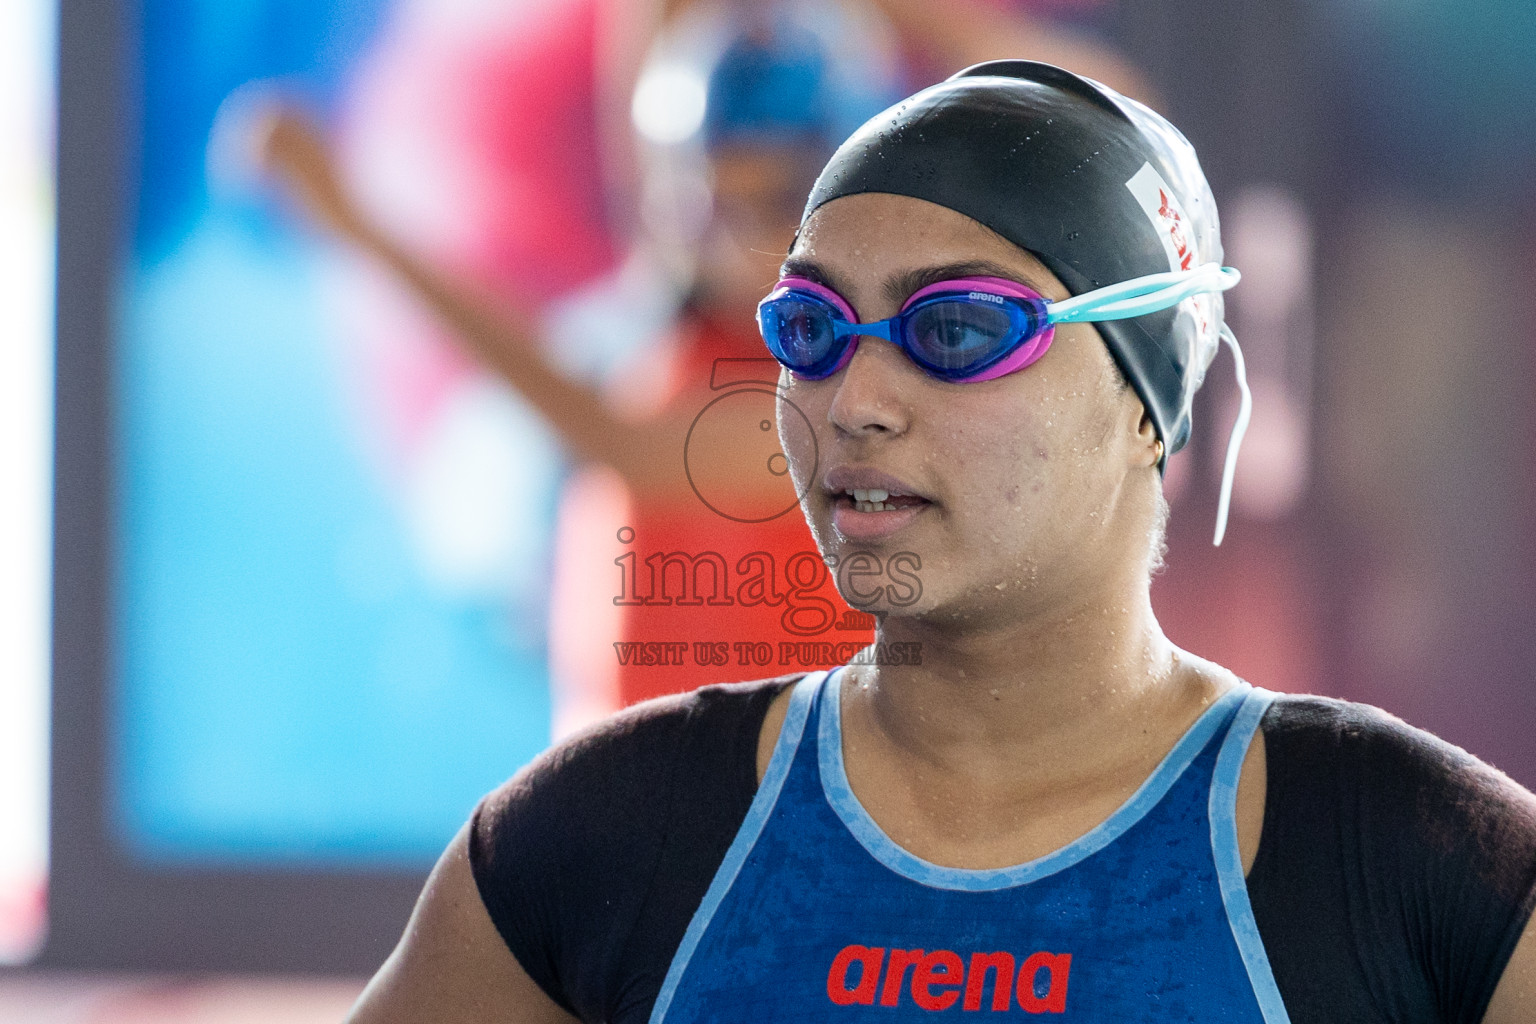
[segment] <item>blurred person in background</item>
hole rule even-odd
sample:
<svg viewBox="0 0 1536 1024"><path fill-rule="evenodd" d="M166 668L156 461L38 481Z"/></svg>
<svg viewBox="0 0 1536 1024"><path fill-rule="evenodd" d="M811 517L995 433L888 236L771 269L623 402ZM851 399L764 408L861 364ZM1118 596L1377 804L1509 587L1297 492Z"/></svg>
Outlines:
<svg viewBox="0 0 1536 1024"><path fill-rule="evenodd" d="M889 42L829 4L808 10L770 9L754 14L714 9L676 25L648 90L643 76L636 111L640 126L662 136L647 153L650 220L655 226L614 274L600 276L548 308L487 301L471 285L394 240L356 200L318 128L294 111L279 112L265 125L265 159L303 199L310 213L393 274L448 323L457 339L532 405L585 466L568 481L559 514L551 646L557 685L557 732L631 702L709 682L738 657L736 644L767 645L809 637L868 644L867 624L828 634L846 612L809 538L788 479L770 465L778 440L759 425L773 419L772 375L759 370L757 389L737 389L718 403L716 361L766 362L751 312L791 238L809 182L836 139L894 97L896 66ZM836 34L860 40L864 63L836 62ZM690 109L689 85L701 86L702 110ZM689 440L698 454L684 464Z"/></svg>
<svg viewBox="0 0 1536 1024"><path fill-rule="evenodd" d="M310 214L390 273L449 326L453 336L527 401L586 465L567 482L558 515L550 636L557 736L634 701L714 681L726 666L818 667L868 644L871 626L845 606L801 519L771 424L776 374L751 326L754 309L793 236L804 193L833 143L893 97L902 78L897 36L906 44L906 64L951 69L1012 47L1083 67L1134 93L1145 88L1113 51L1006 6L971 0L946 8L894 0L871 6L817 1L764 6L662 4L655 43L639 73L622 141L598 140L610 164L594 177L563 180L555 161L570 144L530 145L528 183L550 182L531 217L551 258L531 267L509 302L487 301L483 281L407 244L357 194L322 131L296 109L276 109L263 122L263 160L303 201ZM632 197L636 237L616 270L581 279L602 262L591 202L580 204L580 181L622 179L631 163L640 169ZM562 61L524 59L545 71L528 83L557 96L560 84L600 71L578 57L596 52L577 35L551 34ZM550 303L562 266L577 287ZM440 377L427 366L406 381ZM545 131L571 132L573 125L548 123Z"/></svg>

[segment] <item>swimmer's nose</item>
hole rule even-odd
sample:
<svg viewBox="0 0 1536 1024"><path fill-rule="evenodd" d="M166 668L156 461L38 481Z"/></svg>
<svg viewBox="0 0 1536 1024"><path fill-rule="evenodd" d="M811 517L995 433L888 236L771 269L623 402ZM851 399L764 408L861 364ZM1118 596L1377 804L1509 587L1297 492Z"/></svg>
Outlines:
<svg viewBox="0 0 1536 1024"><path fill-rule="evenodd" d="M831 380L838 388L829 412L829 421L842 432L856 436L904 433L909 425L909 418L900 383L907 374L921 371L892 343L875 338L860 338L848 363Z"/></svg>

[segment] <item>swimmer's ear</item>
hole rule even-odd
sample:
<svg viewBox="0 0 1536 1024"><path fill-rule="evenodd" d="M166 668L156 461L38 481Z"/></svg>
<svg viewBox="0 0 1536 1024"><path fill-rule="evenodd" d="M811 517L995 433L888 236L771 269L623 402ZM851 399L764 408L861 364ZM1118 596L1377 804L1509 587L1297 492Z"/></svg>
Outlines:
<svg viewBox="0 0 1536 1024"><path fill-rule="evenodd" d="M1164 446L1150 417L1143 409L1137 429L1137 444L1135 448L1137 455L1137 465L1152 468L1156 467L1163 458Z"/></svg>

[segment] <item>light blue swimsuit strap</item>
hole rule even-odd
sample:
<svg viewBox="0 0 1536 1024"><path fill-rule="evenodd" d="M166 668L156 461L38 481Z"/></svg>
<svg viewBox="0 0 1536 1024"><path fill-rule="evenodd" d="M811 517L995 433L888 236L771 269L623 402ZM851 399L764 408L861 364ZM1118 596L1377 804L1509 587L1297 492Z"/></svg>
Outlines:
<svg viewBox="0 0 1536 1024"><path fill-rule="evenodd" d="M650 1024L661 1024L690 961L720 904L733 885L775 806L800 743L814 698L829 672L812 672L796 683L768 766L747 814L689 925L674 957L649 1019Z"/></svg>
<svg viewBox="0 0 1536 1024"><path fill-rule="evenodd" d="M1003 868L976 870L940 866L913 855L890 839L863 807L849 786L843 758L838 674L834 670L819 702L818 740L821 781L826 798L855 839L882 865L916 882L936 888L970 891L994 890L1028 883L1068 868L1105 847L1145 816L1162 798L1252 688L1246 682L1218 698L1198 718L1133 795L1106 820L1070 844L1033 861Z"/></svg>
<svg viewBox="0 0 1536 1024"><path fill-rule="evenodd" d="M1254 994L1266 1024L1291 1024L1262 942L1249 898L1237 834L1235 814L1240 773L1252 739L1265 713L1277 695L1264 689L1251 688L1238 712L1219 752L1209 798L1211 838L1221 893L1233 934L1245 965Z"/></svg>

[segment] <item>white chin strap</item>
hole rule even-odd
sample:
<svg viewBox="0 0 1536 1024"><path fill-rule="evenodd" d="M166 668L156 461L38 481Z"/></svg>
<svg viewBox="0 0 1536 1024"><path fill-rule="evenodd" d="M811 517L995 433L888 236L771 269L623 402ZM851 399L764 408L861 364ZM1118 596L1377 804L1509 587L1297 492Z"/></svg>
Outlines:
<svg viewBox="0 0 1536 1024"><path fill-rule="evenodd" d="M1213 544L1219 547L1222 542L1227 525L1236 464L1241 444L1249 424L1252 407L1252 397L1246 378L1245 364L1241 350L1235 337L1224 323L1219 336L1230 348L1235 364L1236 378L1241 396L1240 408L1230 436L1225 459Z"/></svg>

